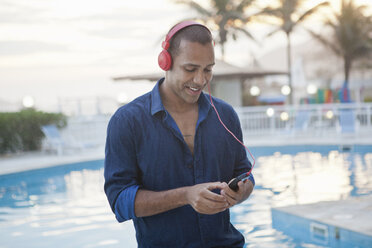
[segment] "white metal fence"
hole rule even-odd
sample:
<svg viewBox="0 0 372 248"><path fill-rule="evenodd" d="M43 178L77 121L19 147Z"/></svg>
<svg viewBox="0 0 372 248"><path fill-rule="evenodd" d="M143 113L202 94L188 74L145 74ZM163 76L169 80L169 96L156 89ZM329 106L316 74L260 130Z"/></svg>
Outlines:
<svg viewBox="0 0 372 248"><path fill-rule="evenodd" d="M308 138L317 137L317 139L327 139L344 137L346 136L350 138L357 137L361 138L372 143L372 103L351 103L349 104L318 104L291 106L292 105L274 106L244 107L236 109L240 119L244 136L245 138L258 137L266 138L268 137L276 137L287 138L285 137Z"/></svg>
<svg viewBox="0 0 372 248"><path fill-rule="evenodd" d="M66 128L62 130L61 135L67 140L74 141L78 143L94 146L101 146L105 144L106 135L107 127L110 117L110 115L97 115L93 116L86 116L70 117L68 120L68 124Z"/></svg>
<svg viewBox="0 0 372 248"><path fill-rule="evenodd" d="M323 141L337 142L335 138L351 140L355 138L372 144L372 103L362 103L356 104L321 104L292 106L288 105L280 106L269 106L249 107L235 108L240 118L242 128L245 141L251 144L258 140L266 144L271 142L276 139L283 143L295 140L298 143L311 139L317 143ZM75 140L103 145L105 141L107 125L111 115L96 115L90 116L70 117L67 128L62 131L64 136L73 137ZM344 120L341 119L344 114Z"/></svg>

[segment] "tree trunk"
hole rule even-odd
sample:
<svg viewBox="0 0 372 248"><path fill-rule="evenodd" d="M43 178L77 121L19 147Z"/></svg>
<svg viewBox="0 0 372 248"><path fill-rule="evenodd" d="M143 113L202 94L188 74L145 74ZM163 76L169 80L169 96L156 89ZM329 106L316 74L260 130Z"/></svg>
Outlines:
<svg viewBox="0 0 372 248"><path fill-rule="evenodd" d="M224 43L220 43L221 49L221 60L224 61L225 61L225 52Z"/></svg>
<svg viewBox="0 0 372 248"><path fill-rule="evenodd" d="M349 80L350 73L352 62L352 61L348 56L344 56L344 79L347 86L349 82Z"/></svg>
<svg viewBox="0 0 372 248"><path fill-rule="evenodd" d="M290 32L286 33L287 37L287 59L288 77L288 85L290 88L290 93L288 96L289 100L289 104L292 105L294 101L293 96L293 92L294 90L292 86L292 75L291 68L292 70L291 61L291 49Z"/></svg>

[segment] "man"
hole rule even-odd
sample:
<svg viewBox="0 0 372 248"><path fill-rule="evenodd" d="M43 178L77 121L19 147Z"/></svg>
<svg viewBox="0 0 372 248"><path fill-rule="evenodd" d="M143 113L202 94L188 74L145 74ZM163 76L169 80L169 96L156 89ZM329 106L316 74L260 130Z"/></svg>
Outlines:
<svg viewBox="0 0 372 248"><path fill-rule="evenodd" d="M105 163L105 191L112 209L119 223L132 218L136 231L138 247L244 247L244 237L230 223L229 208L247 199L253 190L254 180L252 176L246 182L239 182L237 192L230 189L227 183L235 177L249 170L250 166L245 150L224 128L219 121L206 95L202 91L212 79L212 68L215 63L213 41L210 31L203 25L190 21L179 24L172 28L163 44L164 51L159 55L159 64L165 71L165 78L160 79L152 91L136 99L118 110L111 119L108 128ZM238 118L232 107L223 101L213 98L214 104L226 126L241 140L242 134Z"/></svg>

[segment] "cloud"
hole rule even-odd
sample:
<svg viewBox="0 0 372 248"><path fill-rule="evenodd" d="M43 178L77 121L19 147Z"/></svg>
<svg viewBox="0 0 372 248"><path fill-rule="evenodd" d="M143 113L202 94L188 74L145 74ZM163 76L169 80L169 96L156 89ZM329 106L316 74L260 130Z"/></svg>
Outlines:
<svg viewBox="0 0 372 248"><path fill-rule="evenodd" d="M79 30L80 32L88 35L106 39L110 39L135 40L134 44L140 45L139 44L151 42L154 45L158 45L164 37L170 27L181 19L183 19L178 12L167 10L163 10L162 12L156 11L133 11L121 8L108 13L104 13L76 18L64 21L72 24L73 22L75 28Z"/></svg>
<svg viewBox="0 0 372 248"><path fill-rule="evenodd" d="M14 1L0 0L0 25L4 25L12 23L19 24L32 23L41 22L42 20L41 16L46 12L46 9L40 7L34 6L29 6L31 4L20 1Z"/></svg>
<svg viewBox="0 0 372 248"><path fill-rule="evenodd" d="M23 55L30 54L46 52L62 52L67 51L69 50L67 46L65 45L56 44L37 41L0 41L0 56L4 56Z"/></svg>

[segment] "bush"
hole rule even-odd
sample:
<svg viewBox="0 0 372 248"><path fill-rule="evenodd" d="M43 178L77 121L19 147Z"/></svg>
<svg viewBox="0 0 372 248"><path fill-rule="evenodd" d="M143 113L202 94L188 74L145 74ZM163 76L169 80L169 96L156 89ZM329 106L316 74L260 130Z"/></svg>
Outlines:
<svg viewBox="0 0 372 248"><path fill-rule="evenodd" d="M57 113L49 113L33 110L35 109L26 109L19 112L8 112L0 113L0 154L22 151L31 151L40 149L41 145L41 141L44 135L41 130L41 126L50 124L54 124L60 128L67 126L67 118L65 115Z"/></svg>
<svg viewBox="0 0 372 248"><path fill-rule="evenodd" d="M364 98L364 102L368 102L368 103L372 102L372 96L368 96Z"/></svg>

